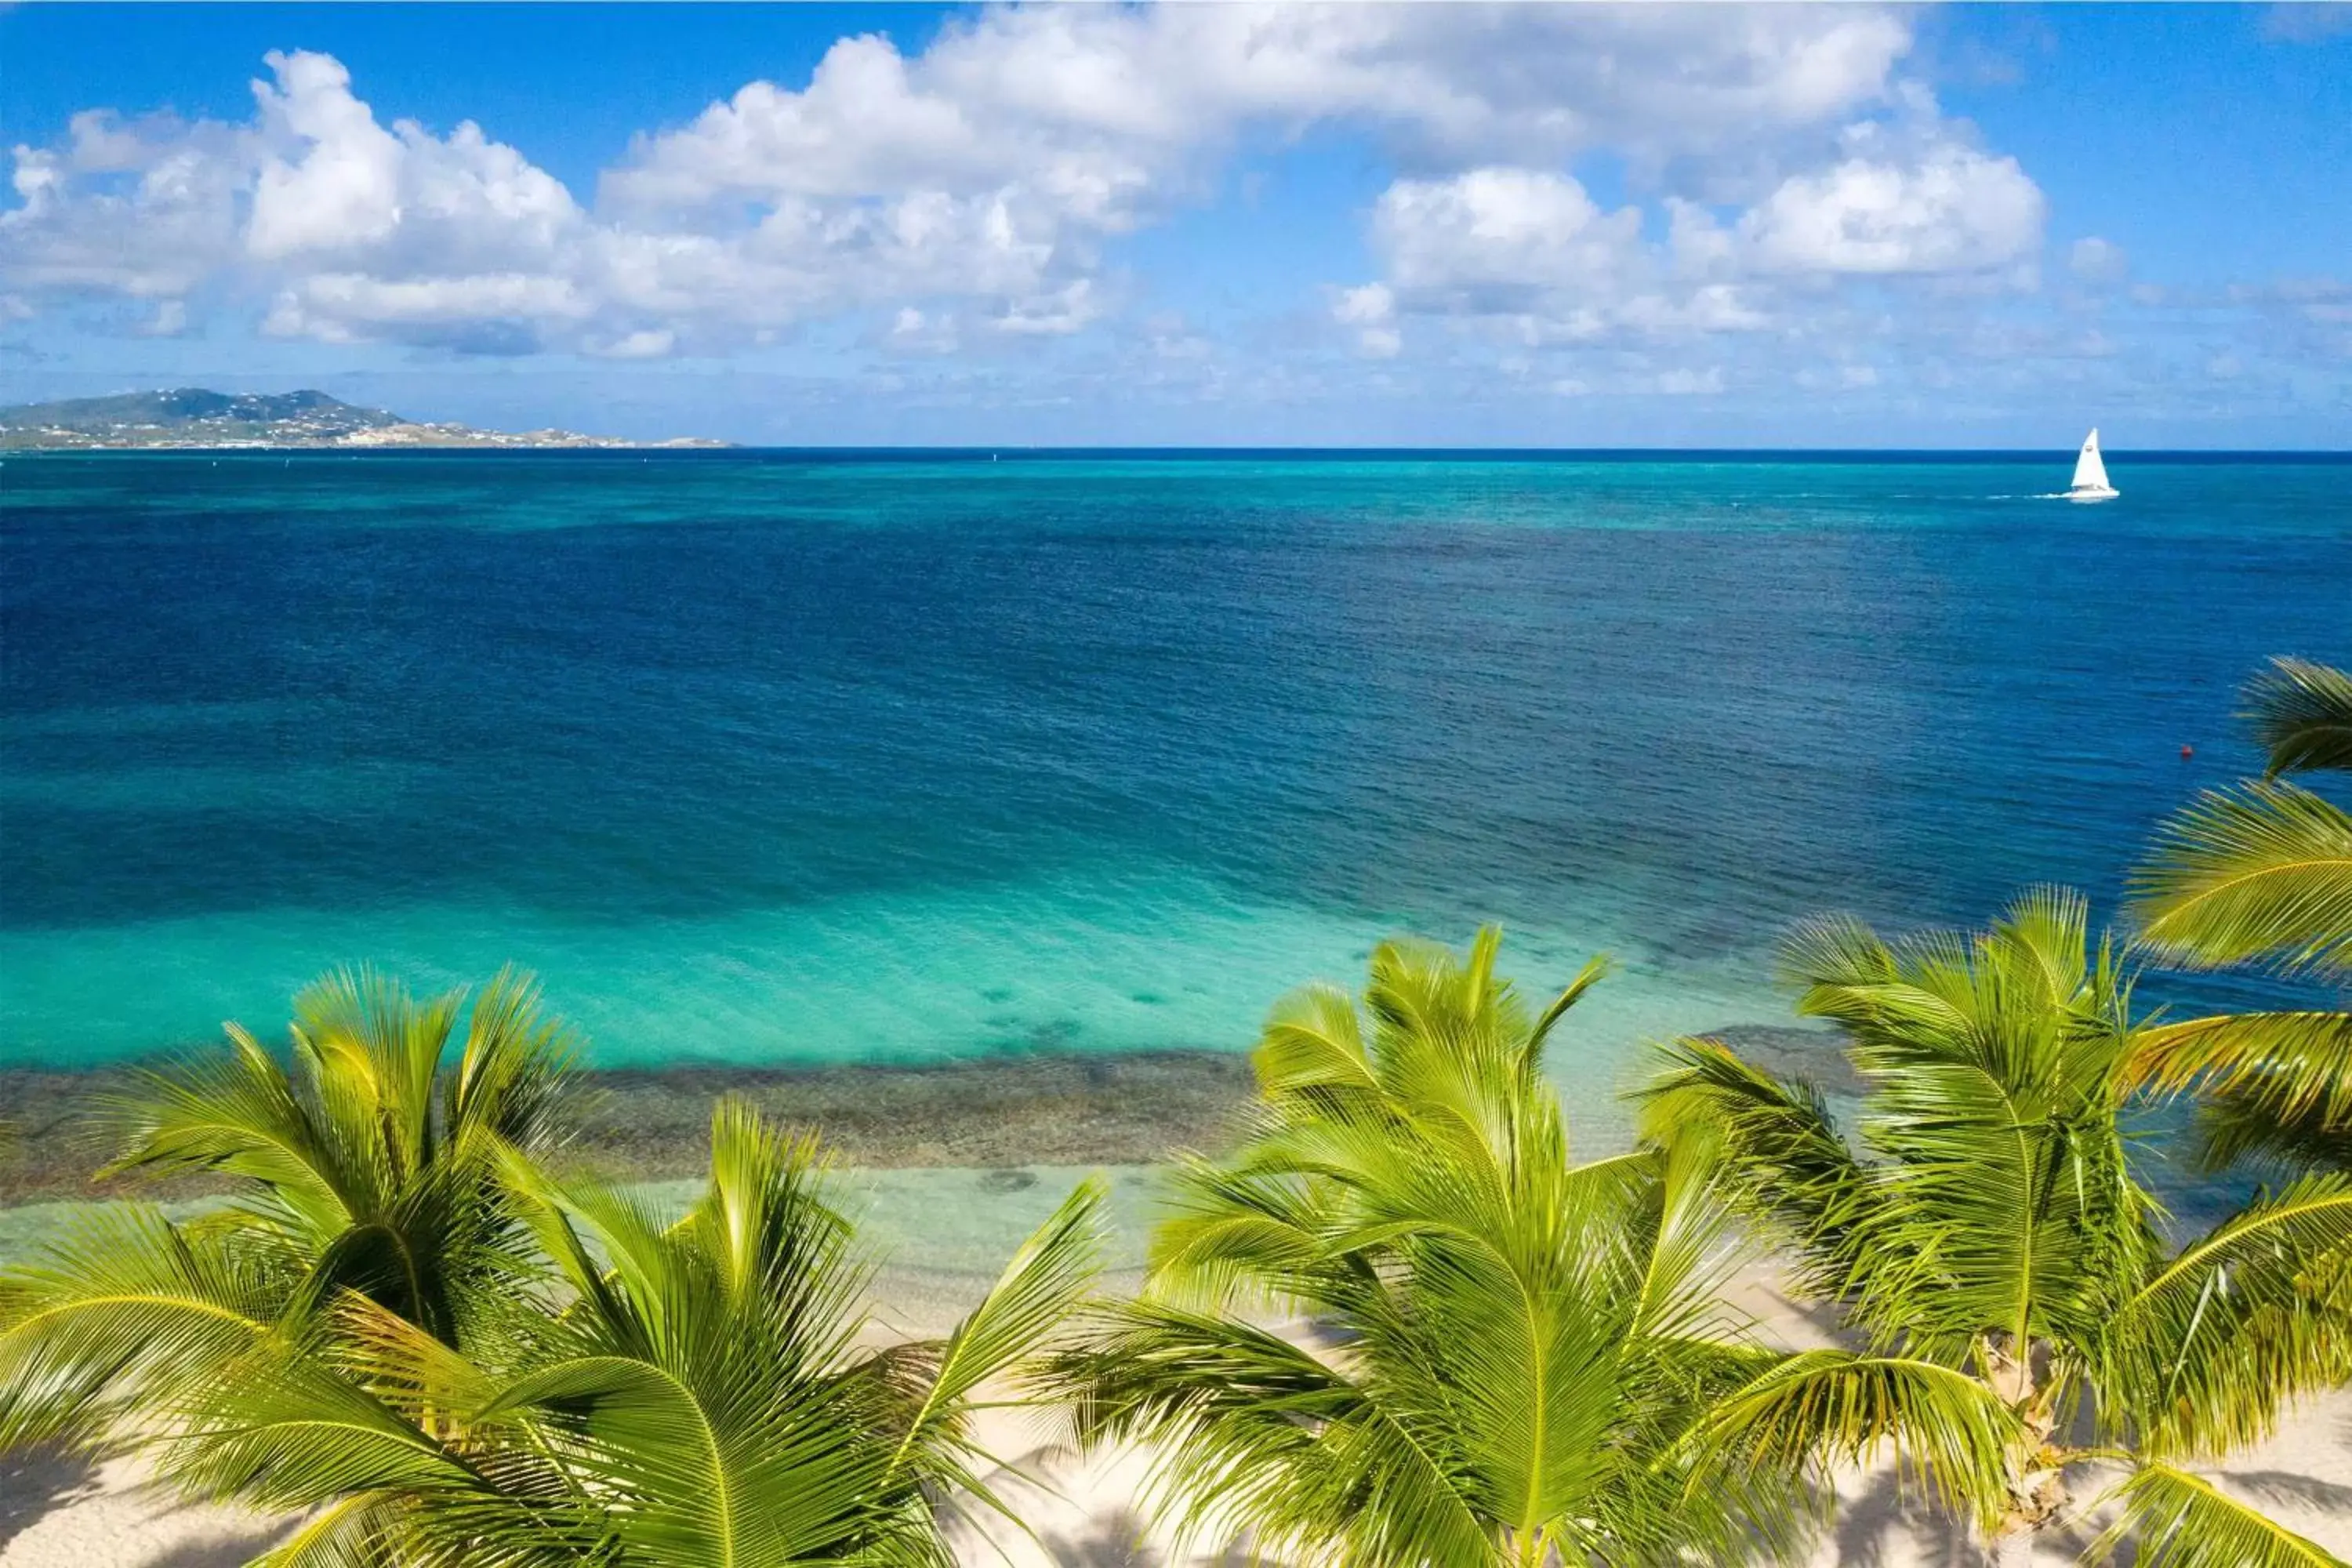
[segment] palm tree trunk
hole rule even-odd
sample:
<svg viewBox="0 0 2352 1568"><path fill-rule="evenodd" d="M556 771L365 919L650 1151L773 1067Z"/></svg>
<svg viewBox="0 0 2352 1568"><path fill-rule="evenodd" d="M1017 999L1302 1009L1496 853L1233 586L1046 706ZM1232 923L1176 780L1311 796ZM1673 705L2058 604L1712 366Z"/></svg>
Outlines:
<svg viewBox="0 0 2352 1568"><path fill-rule="evenodd" d="M2023 1438L2007 1454L2007 1512L1989 1545L1994 1568L2031 1568L2039 1530L2061 1510L2067 1497L2063 1464L2053 1463L2049 1443L2055 1418L2048 1399L2035 1399L2034 1343L2022 1330L1988 1357L1988 1380L1997 1395L2012 1405L2023 1425Z"/></svg>

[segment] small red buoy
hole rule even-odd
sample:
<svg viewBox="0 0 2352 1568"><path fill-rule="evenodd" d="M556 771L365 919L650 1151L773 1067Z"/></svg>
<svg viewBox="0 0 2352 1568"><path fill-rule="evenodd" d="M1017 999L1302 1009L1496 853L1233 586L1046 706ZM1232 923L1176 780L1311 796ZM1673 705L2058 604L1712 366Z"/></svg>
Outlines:
<svg viewBox="0 0 2352 1568"><path fill-rule="evenodd" d="M2179 750L2180 760L2187 761L2192 759L2194 755L2193 746L2184 743Z"/></svg>

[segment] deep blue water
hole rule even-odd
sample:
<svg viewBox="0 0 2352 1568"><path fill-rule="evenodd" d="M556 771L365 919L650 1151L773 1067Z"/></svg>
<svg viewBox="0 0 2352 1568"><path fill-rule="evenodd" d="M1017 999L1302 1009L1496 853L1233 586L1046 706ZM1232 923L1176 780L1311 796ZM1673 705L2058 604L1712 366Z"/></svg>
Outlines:
<svg viewBox="0 0 2352 1568"><path fill-rule="evenodd" d="M1406 928L1460 942L1478 919L1501 919L1529 984L1555 983L1594 946L1623 958L1567 1072L1606 1076L1638 1035L1778 1016L1768 953L1790 920L1831 907L1895 923L1979 920L2026 882L2072 881L2111 908L2124 869L2159 816L2252 761L2231 717L2243 679L2272 653L2352 658L2352 461L2114 456L2121 500L2086 508L2040 498L2066 476L2063 457L1015 456L737 453L9 457L0 494L0 1060L92 1061L209 1034L225 1016L273 1028L289 988L329 964L369 958L436 985L523 961L612 1060L913 1058L976 1051L1247 1044L1267 1003L1291 983L1351 976L1370 940Z"/></svg>

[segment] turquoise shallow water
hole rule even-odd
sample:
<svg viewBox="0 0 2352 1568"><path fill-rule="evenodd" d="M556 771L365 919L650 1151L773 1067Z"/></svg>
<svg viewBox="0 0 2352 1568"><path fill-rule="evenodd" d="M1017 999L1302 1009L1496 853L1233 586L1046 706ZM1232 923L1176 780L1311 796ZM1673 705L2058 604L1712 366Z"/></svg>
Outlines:
<svg viewBox="0 0 2352 1568"><path fill-rule="evenodd" d="M2272 652L2352 658L2352 463L2116 457L2122 500L2085 509L2047 500L2063 458L1878 459L1011 457L725 453L9 458L0 492L0 1062L96 1063L209 1036L226 1016L275 1031L288 992L327 965L369 958L429 985L528 964L608 1062L916 1060L987 1053L1247 1045L1269 1001L1301 980L1351 977L1380 935L1407 929L1459 942L1483 917L1509 928L1508 968L1550 985L1598 947L1621 956L1559 1068L1597 1098L1647 1036L1786 1016L1768 980L1770 943L1793 918L1831 906L1899 923L1979 918L2026 881L2071 880L2110 904L2133 848L2165 811L2251 761L2230 720L2238 684Z"/></svg>

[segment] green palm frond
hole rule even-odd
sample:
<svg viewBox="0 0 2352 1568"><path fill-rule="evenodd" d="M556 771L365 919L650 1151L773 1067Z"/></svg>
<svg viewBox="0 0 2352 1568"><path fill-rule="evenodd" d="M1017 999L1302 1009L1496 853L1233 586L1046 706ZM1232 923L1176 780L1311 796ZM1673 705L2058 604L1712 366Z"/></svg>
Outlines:
<svg viewBox="0 0 2352 1568"><path fill-rule="evenodd" d="M1594 955L1546 1008L1529 1031L1522 1058L1523 1068L1531 1073L1540 1068L1542 1050L1551 1032L1570 1009L1613 970L1612 960L1606 953Z"/></svg>
<svg viewBox="0 0 2352 1568"><path fill-rule="evenodd" d="M2229 790L2210 791L2160 830L2151 858L2134 874L2132 910L2145 944L2172 961L2200 968L2263 962L2284 971L2341 975L2352 972L2352 816L2317 795L2285 782L2251 782Z"/></svg>
<svg viewBox="0 0 2352 1568"><path fill-rule="evenodd" d="M2334 1012L2290 1011L2210 1016L2142 1029L2126 1069L2135 1084L2168 1096L2193 1089L2200 1095L2199 1156L2207 1169L2219 1170L2245 1158L2269 1158L2286 1164L2352 1170L2352 1015Z"/></svg>
<svg viewBox="0 0 2352 1568"><path fill-rule="evenodd" d="M1252 1059L1258 1079L1271 1090L1301 1091L1319 1088L1375 1093L1378 1087L1353 998L1334 987L1308 986L1278 1002Z"/></svg>
<svg viewBox="0 0 2352 1568"><path fill-rule="evenodd" d="M330 1353L320 1343L281 1340L263 1344L236 1373L185 1399L172 1427L149 1450L181 1491L306 1518L294 1533L259 1561L286 1567L486 1564L549 1568L605 1559L609 1530L583 1493L539 1449L499 1444L499 1431L461 1420L457 1405L420 1403L412 1396L425 1381L403 1376L399 1352L409 1350L446 1365L459 1361L458 1352L355 1294L338 1301L334 1313L354 1330L349 1342ZM458 1383L489 1387L489 1374L475 1371Z"/></svg>
<svg viewBox="0 0 2352 1568"><path fill-rule="evenodd" d="M496 1404L470 1414L480 1424L508 1422L564 1454L566 1467L614 1505L610 1516L615 1544L623 1558L689 1568L749 1562L821 1562L849 1557L870 1537L893 1533L897 1511L882 1489L888 1449L877 1450L876 1413L832 1397L828 1386L803 1381L761 1388L752 1362L700 1339L677 1348L696 1359L692 1373L627 1355L576 1355L517 1379Z"/></svg>
<svg viewBox="0 0 2352 1568"><path fill-rule="evenodd" d="M862 1351L859 1295L869 1272L841 1215L825 1198L814 1147L781 1132L741 1102L725 1101L713 1115L711 1188L681 1221L670 1226L612 1189L532 1183L528 1204L581 1294L571 1310L538 1335L512 1378L466 1410L467 1423L506 1434L518 1452L560 1456L562 1474L605 1521L620 1560L667 1565L763 1562L944 1563L933 1500L955 1494L992 1507L970 1424L980 1388L1035 1352L1089 1289L1100 1191L1083 1185L1025 1245L982 1302L943 1342ZM407 1363L405 1386L461 1391L459 1380L425 1354Z"/></svg>
<svg viewBox="0 0 2352 1568"><path fill-rule="evenodd" d="M1644 1140L1671 1147L1696 1141L1721 1152L1729 1183L1744 1207L1777 1225L1797 1248L1795 1262L1819 1294L1840 1295L1852 1265L1852 1243L1874 1192L1832 1118L1818 1089L1807 1083L1787 1081L1746 1062L1718 1039L1686 1038L1659 1048L1662 1069L1640 1092L1639 1129Z"/></svg>
<svg viewBox="0 0 2352 1568"><path fill-rule="evenodd" d="M2345 1563L2319 1545L2287 1530L2200 1476L2162 1464L2139 1467L2112 1495L2121 1505L2116 1521L2084 1554L2087 1561L2104 1561L2127 1541L2134 1542L2136 1568L2345 1568Z"/></svg>
<svg viewBox="0 0 2352 1568"><path fill-rule="evenodd" d="M2173 961L2201 968L2260 962L2288 973L2352 973L2352 818L2333 803L2289 783L2260 782L2210 794L2163 828L2150 861L2135 875L2136 907L2147 945ZM2165 1093L2197 1085L2206 1096L2203 1155L2210 1163L2252 1154L2343 1164L2343 1145L2352 1128L2352 1016L2313 1010L2190 1020L2150 1030L2134 1069L2142 1079ZM2258 710L2277 766L2332 766L2324 721L2326 698L2345 683L2341 673L2284 661L2257 689Z"/></svg>
<svg viewBox="0 0 2352 1568"><path fill-rule="evenodd" d="M1470 1504L1465 1458L1433 1424L1424 1425L1307 1350L1268 1331L1223 1316L1194 1313L1146 1300L1110 1311L1087 1349L1067 1353L1057 1363L1061 1384L1076 1392L1081 1436L1091 1440L1148 1439L1163 1458L1150 1483L1154 1512L1184 1542L1252 1530L1264 1550L1278 1554L1339 1552L1342 1561L1397 1565L1438 1563L1475 1565L1496 1561L1490 1525Z"/></svg>
<svg viewBox="0 0 2352 1568"><path fill-rule="evenodd" d="M92 1124L123 1151L103 1173L217 1173L250 1184L247 1191L315 1235L332 1235L369 1203L369 1193L342 1167L338 1150L304 1105L294 1079L249 1033L230 1025L228 1056L191 1058L172 1071L142 1071L128 1089L98 1101Z"/></svg>
<svg viewBox="0 0 2352 1568"><path fill-rule="evenodd" d="M2171 962L2200 969L2253 964L2337 981L2352 978L2352 816L2328 799L2280 778L2288 772L2352 768L2352 673L2283 658L2252 683L2250 716L2269 759L2266 777L2208 794L2162 827L2147 860L2133 876L2134 910L2145 945ZM2148 1030L2130 1068L2137 1080L2166 1095L2193 1089L2200 1094L2199 1157L2210 1169L2252 1158L2293 1167L2352 1169L2352 1014L2313 1008L2187 1020Z"/></svg>
<svg viewBox="0 0 2352 1568"><path fill-rule="evenodd" d="M679 1219L638 1193L552 1179L536 1157L560 1139L572 1045L520 977L503 973L467 1012L456 994L425 1002L363 971L332 979L299 999L289 1060L234 1030L228 1053L146 1079L112 1108L128 1169L210 1171L239 1184L228 1207L183 1227L135 1206L97 1210L31 1264L0 1272L0 1447L42 1438L143 1448L183 1491L310 1516L268 1560L282 1568L315 1565L669 1568L793 1563L948 1568L940 1510L995 1506L973 1421L985 1386L1021 1372L1090 1289L1101 1190L1083 1185L1025 1245L980 1306L942 1342L871 1348L861 1299L873 1267L826 1192L822 1155L732 1100L714 1110L709 1185Z"/></svg>
<svg viewBox="0 0 2352 1568"><path fill-rule="evenodd" d="M981 1387L1037 1353L1090 1286L1100 1192L1082 1186L1019 1252L982 1303L943 1342L867 1349L858 1292L868 1269L841 1214L825 1197L818 1152L732 1100L715 1110L711 1184L683 1218L669 1224L626 1193L551 1181L509 1150L519 1206L562 1257L573 1293L527 1292L508 1298L496 1330L455 1346L361 1293L343 1292L309 1341L284 1341L186 1401L163 1453L171 1473L191 1490L316 1514L281 1559L296 1563L607 1564L612 1568L740 1568L761 1563L948 1568L941 1508L996 1505L982 1478L995 1468L971 1429Z"/></svg>
<svg viewBox="0 0 2352 1568"><path fill-rule="evenodd" d="M1713 1396L1745 1384L1773 1360L1717 1294L1724 1272L1738 1261L1716 1152L1698 1142L1576 1164L1555 1092L1537 1068L1548 1032L1603 973L1596 963L1533 1016L1495 970L1499 939L1489 930L1460 959L1428 945L1387 943L1374 953L1360 1015L1327 989L1277 1005L1258 1058L1260 1097L1238 1151L1179 1167L1144 1298L1098 1313L1091 1334L1055 1362L1055 1384L1077 1401L1083 1435L1149 1438L1163 1459L1153 1484L1160 1510L1190 1538L1247 1530L1261 1549L1315 1560L1400 1565L1606 1560L1656 1564L1793 1542L1804 1514L1800 1463L1748 1470L1695 1489L1683 1437ZM1301 1342L1235 1315L1266 1306L1318 1326Z"/></svg>
<svg viewBox="0 0 2352 1568"><path fill-rule="evenodd" d="M2139 1031L2126 1069L2134 1084L2169 1096L2197 1085L2214 1090L2245 1090L2284 1112L2316 1110L2327 1121L2352 1120L2352 1014L2316 1011L2287 1011L2211 1016L2147 1026Z"/></svg>
<svg viewBox="0 0 2352 1568"><path fill-rule="evenodd" d="M1077 1186L1015 1254L982 1302L961 1321L937 1351L935 1367L897 1447L891 1475L908 1473L978 1494L983 1491L976 1473L960 1461L968 1450L967 1418L982 1385L1040 1358L1089 1296L1099 1269L1106 1188L1091 1180Z"/></svg>
<svg viewBox="0 0 2352 1568"><path fill-rule="evenodd" d="M1693 1439L1714 1475L1802 1453L1860 1458L1897 1433L1943 1502L2000 1538L2026 1539L2063 1507L2070 1466L2122 1451L2146 1462L2221 1453L2265 1436L2285 1401L2352 1377L2352 1176L2313 1176L2270 1194L2175 1252L2161 1239L2159 1205L2133 1175L2123 1126L2138 1093L2201 1085L2277 1131L2284 1110L2321 1121L2334 1113L2341 1045L2329 1016L2284 1015L2143 1027L2131 1016L2132 974L2105 941L2094 945L2081 899L2044 889L2018 900L1989 931L1885 940L1852 921L1816 921L1793 938L1785 961L1803 1011L1844 1024L1867 1087L1851 1152L1811 1091L1756 1069L1714 1041L1681 1041L1645 1095L1644 1131L1718 1148L1737 1186L1810 1244L1801 1282L1835 1301L1875 1353L1821 1352L1762 1370L1748 1388L1717 1401ZM2107 1544L2132 1538L2181 1563L2265 1561L2231 1554L2273 1526L2258 1518L2164 1512L2153 1481L2142 1510ZM2069 1433L2095 1431L2098 1450L2076 1448Z"/></svg>
<svg viewBox="0 0 2352 1568"><path fill-rule="evenodd" d="M1781 974L1788 984L1801 990L1818 986L1851 991L1895 983L1901 978L1895 954L1874 931L1848 915L1828 915L1800 922L1782 943L1780 953Z"/></svg>
<svg viewBox="0 0 2352 1568"><path fill-rule="evenodd" d="M2007 1454L2022 1433L2016 1415L1978 1380L1951 1368L1908 1358L1824 1350L1793 1355L1715 1402L1690 1440L1707 1458L1704 1478L1749 1466L1774 1468L1832 1460L1859 1464L1889 1451L1947 1507L1973 1516L1988 1530L1998 1521Z"/></svg>
<svg viewBox="0 0 2352 1568"><path fill-rule="evenodd" d="M1918 972L1906 969L1900 955L1863 924L1846 916L1829 916L1800 923L1781 944L1780 971L1784 982L1798 992L1797 1011L1839 1022L1857 1042L1890 1037L1903 1038L1922 1031L1958 1028L1961 1021L1958 1007L1922 983Z"/></svg>
<svg viewBox="0 0 2352 1568"><path fill-rule="evenodd" d="M1195 1156L1180 1156L1165 1183L1160 1221L1151 1237L1149 1257L1156 1290L1164 1299L1184 1300L1208 1308L1289 1310L1300 1304L1282 1292L1336 1266L1325 1238L1347 1224L1326 1194L1289 1173L1234 1169Z"/></svg>
<svg viewBox="0 0 2352 1568"><path fill-rule="evenodd" d="M452 1139L488 1136L535 1153L542 1153L569 1135L566 1103L581 1094L575 1075L583 1045L562 1020L543 1015L541 991L531 976L510 965L500 970L472 1004L465 1041L454 1069L443 1082L443 1122Z"/></svg>
<svg viewBox="0 0 2352 1568"><path fill-rule="evenodd" d="M1490 1118L1505 1103L1506 1083L1521 1076L1531 1032L1525 1008L1508 983L1491 973L1501 933L1482 927L1465 963L1434 943L1399 941L1381 943L1373 952L1362 1004L1372 1024L1369 1045L1382 1100L1391 1112L1420 1121L1433 1136L1461 1141L1465 1148L1490 1145L1501 1131Z"/></svg>
<svg viewBox="0 0 2352 1568"><path fill-rule="evenodd" d="M719 1100L712 1116L710 1179L705 1193L681 1220L656 1237L624 1237L623 1214L634 1220L646 1212L633 1203L625 1210L605 1199L601 1213L600 1233L615 1250L614 1278L636 1290L645 1319L703 1305L692 1291L673 1302L679 1281L712 1279L722 1297L760 1311L779 1344L798 1344L805 1324L850 1317L852 1297L868 1272L853 1252L853 1227L825 1194L826 1160L813 1136L789 1132L770 1121L746 1100L730 1096Z"/></svg>
<svg viewBox="0 0 2352 1568"><path fill-rule="evenodd" d="M2282 1401L2352 1377L2352 1176L2328 1173L2307 1176L2274 1194L2263 1194L2168 1260L2118 1303L2101 1344L2111 1424L2134 1427L2137 1441L2155 1454L2221 1452L2259 1440L2270 1433Z"/></svg>
<svg viewBox="0 0 2352 1568"><path fill-rule="evenodd" d="M520 1236L499 1183L505 1152L544 1152L562 1132L555 1110L577 1048L561 1024L541 1017L535 989L514 971L502 972L474 1003L463 1046L447 1060L465 997L457 991L420 1003L391 979L363 969L332 975L298 996L288 1058L275 1057L243 1029L229 1026L230 1049L144 1074L101 1103L100 1121L123 1149L110 1171L158 1174L205 1173L236 1182L226 1211L201 1222L205 1231L240 1234L246 1245L302 1260L313 1308L348 1287L373 1295L446 1337L459 1335L473 1282L515 1269Z"/></svg>
<svg viewBox="0 0 2352 1568"><path fill-rule="evenodd" d="M1873 1174L1883 1199L1877 1226L1857 1247L1881 1255L1858 1293L1857 1310L1886 1338L1895 1333L1960 1340L1995 1331L2019 1340L2050 1333L2065 1337L2097 1319L2103 1296L2135 1242L2141 1214L2153 1206L2129 1181L2112 1104L2083 1108L2073 1115L2037 1114L2029 1093L1982 1067L1922 1063L1881 1080L1864 1117L1864 1136L1883 1161ZM1932 1263L1925 1269L1885 1266L1895 1258Z"/></svg>
<svg viewBox="0 0 2352 1568"><path fill-rule="evenodd" d="M1745 1354L1748 1324L1725 1307L1723 1296L1735 1273L1757 1256L1756 1245L1741 1230L1738 1212L1730 1199L1731 1179L1717 1151L1695 1143L1644 1148L1625 1155L1576 1166L1568 1173L1569 1205L1607 1216L1604 1223L1630 1235L1635 1254L1623 1277L1633 1289L1630 1322L1633 1331L1690 1346L1726 1347ZM1586 1197L1579 1189L1600 1183L1615 1189L1605 1196Z"/></svg>
<svg viewBox="0 0 2352 1568"><path fill-rule="evenodd" d="M145 1423L169 1424L172 1413L231 1373L271 1331L289 1284L276 1258L252 1256L217 1238L187 1234L143 1205L93 1207L28 1263L0 1273L0 1452L40 1440L100 1441Z"/></svg>
<svg viewBox="0 0 2352 1568"><path fill-rule="evenodd" d="M2031 888L2011 900L1981 947L1988 960L2004 964L2006 975L2029 986L2039 984L2043 1004L2055 1007L2071 1006L2091 985L2088 900L2075 889L2045 885Z"/></svg>
<svg viewBox="0 0 2352 1568"><path fill-rule="evenodd" d="M2266 752L2268 775L2324 769L2352 770L2352 672L2298 659L2279 657L2248 688L2249 711L2257 740Z"/></svg>
<svg viewBox="0 0 2352 1568"><path fill-rule="evenodd" d="M247 1420L261 1391L320 1372L319 1400L356 1395L343 1375L352 1353L339 1339L339 1302L356 1290L451 1344L468 1337L470 1324L509 1313L538 1276L500 1181L501 1161L555 1135L551 1097L567 1071L570 1047L560 1025L541 1021L530 985L509 972L483 992L455 1068L443 1060L463 1003L456 994L419 1005L394 983L365 971L331 977L298 997L289 1053L277 1057L232 1025L227 1049L141 1076L100 1108L122 1151L112 1169L144 1173L203 1173L233 1182L226 1206L178 1226L142 1208L94 1210L41 1257L0 1277L0 1441L48 1431L100 1447L148 1447L168 1478L194 1491L267 1498L267 1478L316 1458L294 1432L283 1461L237 1460L266 1440ZM403 1422L364 1397L361 1404L397 1430Z"/></svg>
<svg viewBox="0 0 2352 1568"><path fill-rule="evenodd" d="M315 1511L274 1546L248 1560L246 1568L384 1568L384 1542L400 1540L407 1549L407 1561L425 1568L440 1568L435 1554L419 1549L405 1525L413 1504L397 1493L359 1492ZM520 1564L509 1563L504 1568L521 1568Z"/></svg>
<svg viewBox="0 0 2352 1568"><path fill-rule="evenodd" d="M2093 951L2081 897L2061 889L2034 889L2014 901L1990 930L1970 935L1932 932L1891 943L1851 921L1815 922L1792 937L1784 960L1804 1013L1838 1020L1853 1037L1850 1056L1869 1084L1859 1128L1864 1152L1857 1163L1819 1110L1725 1053L1684 1051L1664 1086L1685 1104L1706 1104L1748 1184L1775 1205L1814 1214L1808 1284L1843 1297L1878 1345L1911 1341L1960 1348L1989 1333L2012 1341L2086 1331L2100 1319L2107 1289L2153 1247L2154 1201L2131 1179L2117 1119L2126 1089L2121 1067L2130 1049L2129 981L2105 947Z"/></svg>
<svg viewBox="0 0 2352 1568"><path fill-rule="evenodd" d="M178 1487L201 1496L234 1496L260 1510L293 1511L367 1491L420 1492L480 1486L457 1456L434 1436L353 1383L294 1347L278 1347L282 1352L247 1357L233 1386L216 1384L188 1402L174 1433L152 1450Z"/></svg>
<svg viewBox="0 0 2352 1568"><path fill-rule="evenodd" d="M432 1124L433 1088L464 996L455 991L418 1002L396 980L365 966L333 973L297 996L292 1037L298 1059L312 1065L314 1091L330 1109L329 1123L340 1133L359 1133L358 1112L369 1113L373 1124L366 1130L370 1152L394 1173L422 1165L436 1131Z"/></svg>

